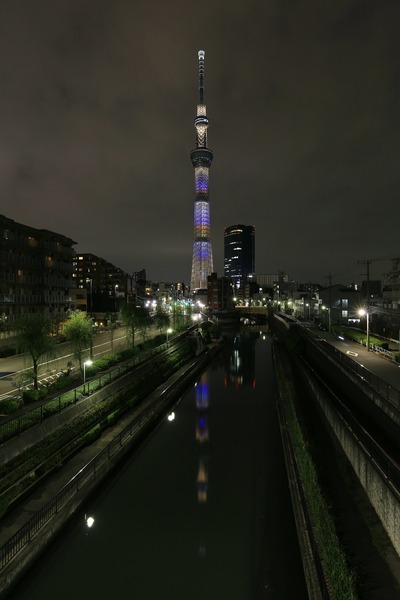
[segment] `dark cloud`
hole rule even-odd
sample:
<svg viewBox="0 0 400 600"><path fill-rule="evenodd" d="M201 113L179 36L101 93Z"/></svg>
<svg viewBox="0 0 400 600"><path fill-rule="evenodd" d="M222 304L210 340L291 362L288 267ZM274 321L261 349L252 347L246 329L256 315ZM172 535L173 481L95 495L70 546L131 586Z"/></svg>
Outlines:
<svg viewBox="0 0 400 600"><path fill-rule="evenodd" d="M151 279L190 279L192 244L194 179L189 154L195 143L194 119L197 99L197 49L206 49L206 101L210 120L209 143L215 154L210 177L212 233L215 268L222 275L224 227L237 222L256 225L256 268L260 274L285 269L293 279L320 281L329 271L346 280L359 278L362 269L356 261L398 254L399 126L399 3L395 0L339 0L330 3L313 0L233 0L228 7L225 2L206 0L200 6L179 0L166 3L93 0L43 0L39 3L19 0L3 3L0 9L0 185L3 213L20 222L57 231L78 241L77 250L96 253L128 271L146 268ZM370 275L380 275L385 263L375 263Z"/></svg>

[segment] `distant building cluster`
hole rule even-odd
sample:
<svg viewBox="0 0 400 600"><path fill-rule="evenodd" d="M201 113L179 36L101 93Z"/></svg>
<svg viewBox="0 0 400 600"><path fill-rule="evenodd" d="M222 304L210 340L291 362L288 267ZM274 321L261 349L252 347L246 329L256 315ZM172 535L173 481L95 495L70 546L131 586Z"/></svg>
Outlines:
<svg viewBox="0 0 400 600"><path fill-rule="evenodd" d="M44 229L37 229L0 215L0 328L10 325L20 316L37 312L45 313L53 320L63 321L69 310L79 309L99 321L116 315L122 302L133 302L141 304L163 305L190 299L193 304L199 302L213 312L220 313L233 310L237 307L265 307L274 305L276 309L306 321L311 321L325 327L335 324L350 324L359 322L359 308L367 308L375 323L379 323L383 334L393 328L398 338L400 319L400 258L392 258L392 269L386 274L383 282L370 280L364 281L359 289L356 285L334 284L323 286L317 283L299 283L289 279L287 274L280 271L274 274L255 273L255 227L247 225L233 225L226 228L224 234L224 274L220 278L215 271L208 276L205 289L190 290L183 282L152 282L147 279L145 269L128 273L104 259L91 253L77 253L75 249L76 242L69 237Z"/></svg>
<svg viewBox="0 0 400 600"><path fill-rule="evenodd" d="M172 297L176 299L184 296L187 290L182 282L174 283L159 282L153 283L147 282L145 269L136 272L128 273L104 259L91 253L76 253L74 246L77 242L61 234L42 229L37 229L0 215L0 326L10 325L21 316L36 313L44 313L52 320L64 320L69 310L79 309L96 318L104 320L107 316L118 312L120 303L129 301L143 303L152 297L162 301Z"/></svg>

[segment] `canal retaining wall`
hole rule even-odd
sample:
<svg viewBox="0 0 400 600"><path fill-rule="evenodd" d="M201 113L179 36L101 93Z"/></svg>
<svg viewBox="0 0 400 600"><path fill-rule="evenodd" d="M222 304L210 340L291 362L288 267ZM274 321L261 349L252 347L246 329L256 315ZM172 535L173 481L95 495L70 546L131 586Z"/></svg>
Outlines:
<svg viewBox="0 0 400 600"><path fill-rule="evenodd" d="M349 425L338 413L323 391L312 373L303 369L302 374L307 387L318 404L331 430L353 469L390 539L396 551L400 556L400 530L398 526L400 519L400 495L387 476L374 461L366 448L354 434Z"/></svg>
<svg viewBox="0 0 400 600"><path fill-rule="evenodd" d="M215 344L190 362L155 391L140 406L127 415L115 426L104 434L93 444L81 452L47 482L39 493L42 503L39 509L37 497L27 500L21 508L14 511L2 523L3 527L0 533L0 599L6 598L10 590L72 517L88 498L117 466L124 457L144 436L148 437L167 410L175 403L194 379L199 376L206 366L222 348L222 344ZM14 530L13 536L5 534Z"/></svg>

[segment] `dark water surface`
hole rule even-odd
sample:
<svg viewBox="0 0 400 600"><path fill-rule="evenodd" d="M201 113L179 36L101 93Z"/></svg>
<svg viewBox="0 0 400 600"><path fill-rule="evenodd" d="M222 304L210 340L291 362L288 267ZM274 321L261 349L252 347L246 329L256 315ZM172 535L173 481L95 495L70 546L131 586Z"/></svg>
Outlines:
<svg viewBox="0 0 400 600"><path fill-rule="evenodd" d="M228 338L224 349L174 409L175 419L165 420L141 450L134 453L70 523L9 597L20 600L108 599L169 600L254 600L259 599L302 600L307 598L296 534L276 412L270 338L259 332L248 331ZM86 526L85 515L92 515L95 521L91 529Z"/></svg>

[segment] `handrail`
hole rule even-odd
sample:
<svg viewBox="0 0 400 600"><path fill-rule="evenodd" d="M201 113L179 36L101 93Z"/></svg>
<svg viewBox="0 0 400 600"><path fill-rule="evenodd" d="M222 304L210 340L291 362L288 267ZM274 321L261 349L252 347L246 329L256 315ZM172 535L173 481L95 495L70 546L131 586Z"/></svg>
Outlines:
<svg viewBox="0 0 400 600"><path fill-rule="evenodd" d="M152 358L156 355L165 352L173 345L180 342L182 336L178 336L170 341L147 351L116 366L95 378L88 380L84 385L82 384L54 398L50 399L31 409L25 411L17 417L12 418L0 424L0 442L5 442L15 436L20 434L35 425L56 414L60 414L64 410L73 404L75 404L88 392L100 389L125 374L134 367L136 367ZM50 406L58 405L57 409L51 408L50 410Z"/></svg>
<svg viewBox="0 0 400 600"><path fill-rule="evenodd" d="M213 357L215 352L219 350L219 346L204 354L200 359L191 361L182 372L165 387L165 383L159 396L145 409L138 415L104 448L91 459L64 487L0 548L0 571L30 542L37 532L73 498L77 495L80 490L100 472L116 453L137 435L153 417L158 415L161 410L172 398L181 393L203 365Z"/></svg>

